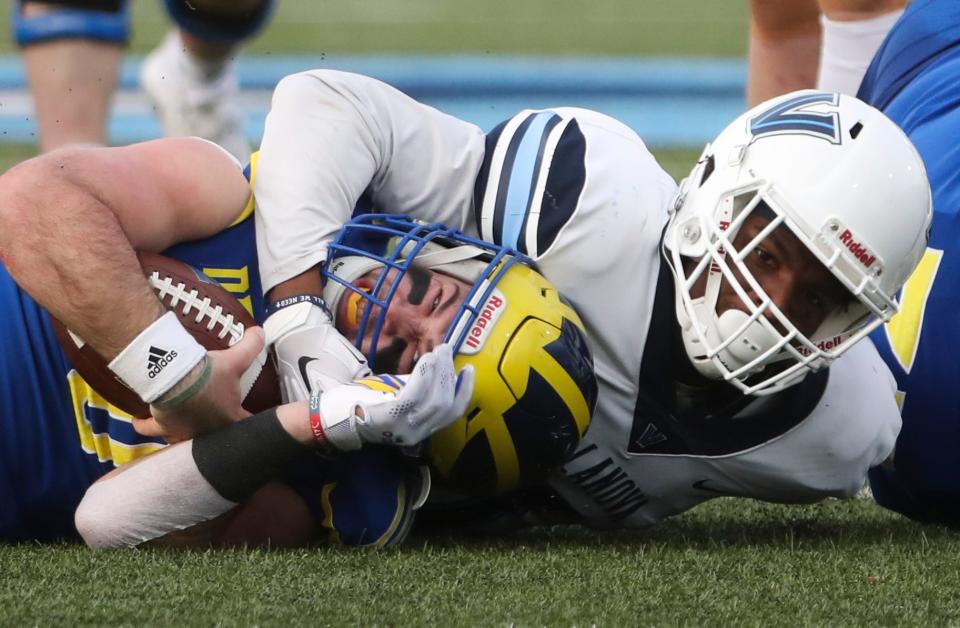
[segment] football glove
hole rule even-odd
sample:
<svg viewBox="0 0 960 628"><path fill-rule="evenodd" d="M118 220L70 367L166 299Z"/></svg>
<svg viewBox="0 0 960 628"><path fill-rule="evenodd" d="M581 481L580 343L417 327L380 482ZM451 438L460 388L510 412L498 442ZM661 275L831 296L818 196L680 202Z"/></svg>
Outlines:
<svg viewBox="0 0 960 628"><path fill-rule="evenodd" d="M268 315L263 325L268 346L272 346L275 354L284 402L307 400L311 394L321 393L347 382L365 377L371 373L365 358L357 348L337 331L322 299L311 295L305 295L281 300L268 308Z"/></svg>
<svg viewBox="0 0 960 628"><path fill-rule="evenodd" d="M316 439L342 451L359 449L364 442L405 447L417 444L462 416L468 407L474 386L473 366L468 365L458 375L454 370L452 349L449 344L442 344L420 358L410 376L376 375L338 386L311 398L311 423Z"/></svg>

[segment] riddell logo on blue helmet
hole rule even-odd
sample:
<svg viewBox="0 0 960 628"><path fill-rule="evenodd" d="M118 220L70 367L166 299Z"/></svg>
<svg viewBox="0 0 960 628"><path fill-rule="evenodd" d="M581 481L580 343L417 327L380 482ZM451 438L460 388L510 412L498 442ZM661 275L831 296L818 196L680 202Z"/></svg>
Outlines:
<svg viewBox="0 0 960 628"><path fill-rule="evenodd" d="M499 290L494 290L479 312L464 340L459 350L460 353L469 355L477 353L481 350L497 321L507 307L507 300Z"/></svg>

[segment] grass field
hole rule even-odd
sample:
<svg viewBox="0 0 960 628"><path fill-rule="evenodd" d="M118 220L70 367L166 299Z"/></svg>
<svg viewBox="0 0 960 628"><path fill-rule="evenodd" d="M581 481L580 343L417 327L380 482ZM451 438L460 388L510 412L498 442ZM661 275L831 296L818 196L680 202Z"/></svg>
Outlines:
<svg viewBox="0 0 960 628"><path fill-rule="evenodd" d="M156 551L93 553L79 546L0 546L0 626L133 625L414 625L421 626L494 625L622 626L641 625L960 625L960 536L941 528L916 525L863 500L788 507L721 498L648 532L599 533L575 527L526 532L504 539L417 539L401 549L386 551L309 550L292 552L222 551L179 553ZM367 0L363 2L280 0L276 19L249 51L257 55L302 52L469 52L577 54L743 56L746 39L746 3L742 0L596 0L592 2L508 0ZM136 28L131 51L140 55L158 40L167 24L156 2L133 0ZM687 150L658 150L658 159L675 177L683 176L696 154ZM35 152L32 146L0 146L0 171ZM0 25L0 54L13 54L6 22Z"/></svg>
<svg viewBox="0 0 960 628"><path fill-rule="evenodd" d="M323 549L285 552L215 551L188 553L153 551L94 553L79 547L0 547L0 625L242 625L405 625L428 626L492 625L621 626L644 625L955 625L960 623L960 571L955 560L960 547L957 536L938 528L921 527L884 512L863 499L791 508L723 498L648 532L602 534L575 528L555 528L497 540L416 540L401 549L385 551Z"/></svg>

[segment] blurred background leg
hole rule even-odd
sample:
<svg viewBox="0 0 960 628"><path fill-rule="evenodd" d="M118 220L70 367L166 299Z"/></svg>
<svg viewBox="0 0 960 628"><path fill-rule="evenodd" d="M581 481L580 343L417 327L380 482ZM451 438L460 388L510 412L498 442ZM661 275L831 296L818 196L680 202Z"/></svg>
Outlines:
<svg viewBox="0 0 960 628"><path fill-rule="evenodd" d="M128 33L128 23L121 1L111 2L24 2L19 8L14 25L16 40L21 47L30 91L33 97L41 151L47 151L66 144L86 143L103 144L107 142L106 125L118 79L119 64Z"/></svg>
<svg viewBox="0 0 960 628"><path fill-rule="evenodd" d="M272 0L198 0L188 3L183 0L167 0L166 7L177 27L167 34L162 44L147 56L141 69L141 85L151 100L168 136L197 135L218 143L242 161L248 159L250 150L245 131L236 70L235 57L243 43L261 29L268 19L272 8Z"/></svg>
<svg viewBox="0 0 960 628"><path fill-rule="evenodd" d="M750 106L777 95L798 89L815 88L855 95L866 69L887 33L902 13L908 0L750 0L751 13L748 58L747 101Z"/></svg>

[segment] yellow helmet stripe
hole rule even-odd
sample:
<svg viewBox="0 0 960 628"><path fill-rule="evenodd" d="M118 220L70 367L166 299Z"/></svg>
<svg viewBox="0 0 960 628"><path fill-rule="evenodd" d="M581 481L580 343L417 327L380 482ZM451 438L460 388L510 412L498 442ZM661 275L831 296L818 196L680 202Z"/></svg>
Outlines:
<svg viewBox="0 0 960 628"><path fill-rule="evenodd" d="M464 444L468 442L480 431L484 431L498 471L497 488L501 490L517 485L520 480L519 457L512 437L503 416L516 401L504 398L504 406L480 413L469 421ZM580 436L584 434L590 422L590 410L584 395L568 373L544 348L557 338L555 334L544 334L542 344L529 354L529 369L537 372L556 392L570 410ZM504 374L519 398L525 396L529 380L529 370L525 368L511 374L509 369Z"/></svg>
<svg viewBox="0 0 960 628"><path fill-rule="evenodd" d="M585 434L590 421L590 410L584 395L565 369L548 353L544 350L531 356L531 362L533 367L551 386L560 396L571 411L581 437Z"/></svg>
<svg viewBox="0 0 960 628"><path fill-rule="evenodd" d="M398 389L404 388L405 384L403 380L396 376L391 374L383 374L379 376L385 379L393 385Z"/></svg>
<svg viewBox="0 0 960 628"><path fill-rule="evenodd" d="M511 435L504 419L504 414L515 402L511 398L506 406L493 412L481 412L467 423L467 435L463 442L467 443L479 432L484 431L495 462L494 468L497 469L497 489L501 490L518 484L520 480L520 469L518 455Z"/></svg>

